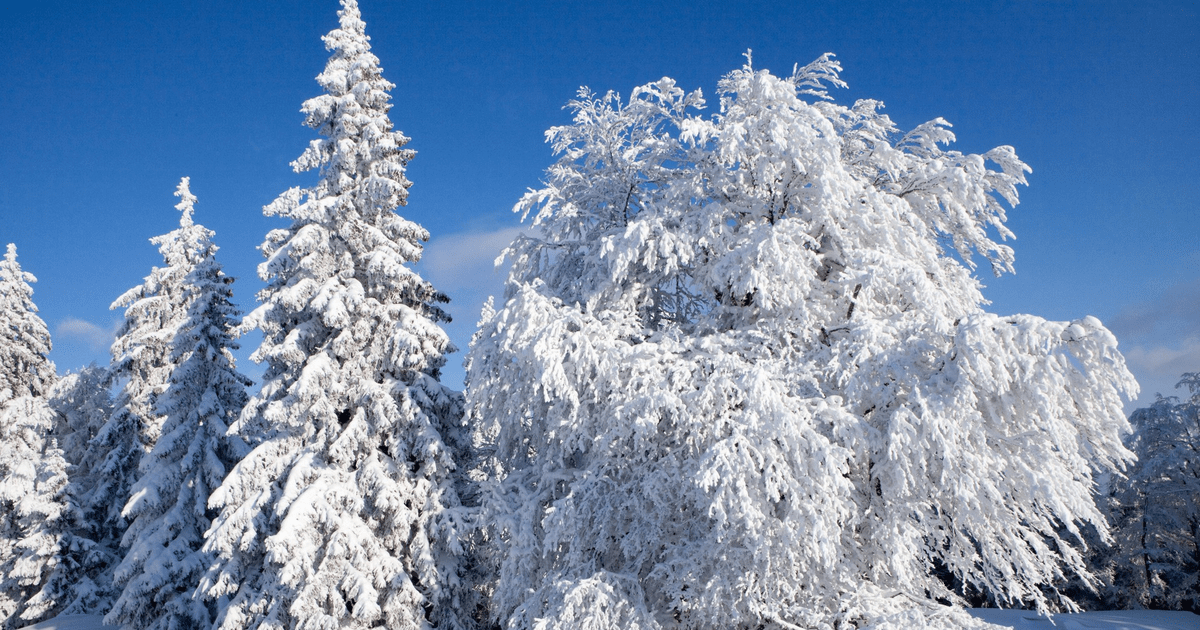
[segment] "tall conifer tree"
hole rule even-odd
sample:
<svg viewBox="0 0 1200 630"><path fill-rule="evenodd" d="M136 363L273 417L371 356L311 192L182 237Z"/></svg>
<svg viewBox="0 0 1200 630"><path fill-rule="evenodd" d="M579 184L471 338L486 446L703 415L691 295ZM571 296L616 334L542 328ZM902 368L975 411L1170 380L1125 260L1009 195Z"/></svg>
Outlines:
<svg viewBox="0 0 1200 630"><path fill-rule="evenodd" d="M210 628L214 613L194 591L211 560L201 549L204 534L212 523L207 501L212 490L219 486L230 466L247 452L242 440L225 434L247 399L245 388L252 382L237 372L230 350L238 348L230 336L239 316L231 301L231 278L225 275L214 257L218 248L212 242L213 232L192 221L194 198L184 177L175 194L182 199L176 207L181 211L180 228L158 240L179 255L173 277L182 280L182 285L168 290L186 305L186 317L174 328L162 331L169 350L169 387L157 397L155 413L163 418L161 434L142 460L142 472L121 515L131 522L122 542L125 553L114 575L115 587L122 590L105 621L131 630L170 630Z"/></svg>
<svg viewBox="0 0 1200 630"><path fill-rule="evenodd" d="M251 399L234 429L255 447L232 471L212 500L222 510L206 543L219 559L203 583L210 597L228 597L217 623L225 630L248 628L458 628L456 595L465 518L456 487L455 451L461 429L461 396L439 383L439 370L451 345L438 324L449 319L439 305L447 299L407 266L420 257L427 231L394 213L407 199L406 164L414 155L388 117L391 83L383 79L355 0L343 0L339 27L323 38L332 56L317 80L326 93L303 103L308 125L321 134L292 166L298 171L320 169L314 187L290 189L263 211L291 220L291 226L269 232L262 248L267 260L258 269L268 286L258 295L262 305L247 316L245 326L263 331L264 341L252 358L267 363L261 391Z"/></svg>
<svg viewBox="0 0 1200 630"><path fill-rule="evenodd" d="M0 264L0 320L3 325L0 335L0 403L26 396L45 397L57 379L54 365L48 358L51 347L50 335L45 324L37 314L38 310L32 299L33 291L30 284L37 281L33 274L23 271L17 261L16 244L8 244L6 254Z"/></svg>
<svg viewBox="0 0 1200 630"><path fill-rule="evenodd" d="M88 490L83 505L87 518L98 528L96 540L110 557L110 563L96 579L98 604L89 612L107 612L120 589L112 583L115 566L123 555L120 548L129 523L124 511L134 485L145 471L144 455L152 450L161 432L164 418L157 409L158 398L166 390L172 368L171 342L179 327L187 319L188 303L192 298L187 277L194 267L194 252L189 249L189 239L181 237L187 231L201 229L191 224L188 211L188 225L149 240L160 249L164 266L154 267L141 283L121 295L109 308L125 307L125 319L112 346L113 361L109 371L110 384L122 383L111 415L92 440L91 447L95 459L94 482Z"/></svg>

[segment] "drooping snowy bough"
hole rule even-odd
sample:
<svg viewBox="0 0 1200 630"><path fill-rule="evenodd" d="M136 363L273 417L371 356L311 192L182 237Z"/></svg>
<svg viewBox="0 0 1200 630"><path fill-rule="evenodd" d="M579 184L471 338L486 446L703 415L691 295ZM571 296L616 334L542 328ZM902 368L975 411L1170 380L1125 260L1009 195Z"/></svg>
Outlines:
<svg viewBox="0 0 1200 630"><path fill-rule="evenodd" d="M513 263L502 307L486 310L468 358L468 409L489 458L483 503L495 572L493 614L507 628L862 628L965 627L977 622L936 601L955 598L945 581L1044 608L1057 604L1044 587L1062 573L1086 571L1074 541L1080 523L1106 527L1091 495L1094 472L1126 462L1121 394L1137 389L1112 336L1094 317L1066 323L987 313L971 259L982 255L997 275L1013 268L1004 216L1028 170L1009 146L970 156L942 148L954 138L940 118L902 134L872 100L844 107L829 101L823 85L841 86L838 65L827 55L783 79L747 65L722 79L720 113L706 118L692 112L704 102L666 79L637 88L628 99L580 91L573 123L546 134L561 159L548 170L545 187L525 195L515 210L532 215L537 234L518 239L507 252Z"/></svg>
<svg viewBox="0 0 1200 630"><path fill-rule="evenodd" d="M406 163L414 156L388 117L390 83L382 77L378 59L372 54L355 0L343 0L339 26L323 39L333 54L318 81L326 93L303 103L308 125L322 134L293 165L297 171L319 168L320 178L312 188L288 190L264 212L292 220L290 227L269 232L262 248L267 259L258 269L267 286L259 295L261 305L246 317L245 326L262 330L265 339L252 358L267 363L261 388L232 428L253 447L213 495L213 505L222 509L205 544L218 558L201 585L211 598L225 597L217 624L225 630L248 628L460 628L457 594L467 515L459 500L455 455L466 442L462 427L462 397L439 382L439 371L452 345L437 323L449 320L439 305L447 300L408 266L420 257L427 231L393 212L407 200Z"/></svg>

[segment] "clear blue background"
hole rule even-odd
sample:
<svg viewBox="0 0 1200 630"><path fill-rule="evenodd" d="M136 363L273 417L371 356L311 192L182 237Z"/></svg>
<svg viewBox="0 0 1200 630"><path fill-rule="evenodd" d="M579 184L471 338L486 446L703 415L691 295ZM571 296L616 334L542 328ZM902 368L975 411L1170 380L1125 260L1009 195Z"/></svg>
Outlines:
<svg viewBox="0 0 1200 630"><path fill-rule="evenodd" d="M404 215L428 227L433 236L421 271L454 298L452 336L464 349L485 294L500 290L489 261L520 226L510 207L553 160L542 132L570 119L562 107L581 85L622 92L667 75L687 89L701 88L715 105L715 83L753 48L755 65L784 75L829 50L837 54L850 87L835 94L839 102L875 97L904 129L940 115L954 124L958 150L977 153L1008 143L1035 169L1009 224L1016 233L1017 275L983 279L996 313L1028 312L1056 320L1096 315L1112 327L1148 396L1170 390L1180 372L1200 370L1200 159L1200 24L1196 2L453 2L362 1L361 9L386 77L396 84L392 119L418 152L408 174L415 183ZM188 174L198 200L196 220L213 229L243 310L253 308L259 243L279 221L261 217L261 207L285 189L312 181L287 167L315 134L301 124L300 103L320 91L313 79L328 58L319 37L337 25L335 1L87 2L0 3L0 110L5 116L0 153L0 242L17 242L21 265L39 277L34 296L53 334L59 372L107 359L107 345L120 314L107 306L162 261L147 240L178 225L172 193L180 177ZM451 357L445 380L460 383L462 353ZM255 376L260 369L243 360L242 369ZM259 340L247 336L243 358Z"/></svg>

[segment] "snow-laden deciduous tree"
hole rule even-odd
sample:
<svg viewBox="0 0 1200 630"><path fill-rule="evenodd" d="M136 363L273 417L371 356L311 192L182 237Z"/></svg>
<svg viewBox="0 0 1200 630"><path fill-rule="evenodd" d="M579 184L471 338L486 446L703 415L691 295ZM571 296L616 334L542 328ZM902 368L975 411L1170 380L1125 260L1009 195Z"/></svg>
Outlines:
<svg viewBox="0 0 1200 630"><path fill-rule="evenodd" d="M966 627L973 623L962 612L935 602L957 599L938 576L951 576L969 589L1045 609L1060 602L1043 588L1065 572L1087 572L1076 544L1079 524L1105 525L1092 497L1093 473L1128 461L1120 393L1137 389L1112 336L1095 318L1055 323L1031 316L986 313L972 257L983 256L997 274L1013 269L1005 216L1028 169L1007 146L977 156L944 149L954 137L940 118L902 134L874 101L835 105L822 86L841 84L836 63L828 55L782 79L747 65L720 81L720 113L702 118L700 92L686 94L669 78L634 89L628 100L583 91L571 105L575 122L546 134L561 159L548 170L545 187L525 195L515 210L532 215L537 235L518 239L507 252L513 263L502 307L485 313L468 358L468 411L489 454L482 519L491 525L495 618L508 628L862 628Z"/></svg>
<svg viewBox="0 0 1200 630"><path fill-rule="evenodd" d="M1159 396L1152 406L1136 410L1130 417L1134 430L1128 444L1139 458L1124 477L1116 480L1109 501L1117 545L1115 552L1106 558L1112 581L1108 604L1123 607L1149 607L1200 610L1200 373L1184 374L1178 386L1188 388L1190 396L1186 399Z"/></svg>
<svg viewBox="0 0 1200 630"><path fill-rule="evenodd" d="M194 198L184 177L175 194L182 199L176 207L181 211L180 228L160 240L182 255L177 264L183 279L181 299L187 306L186 318L172 330L165 330L169 351L169 387L157 398L155 413L163 418L161 433L150 451L142 456L142 472L121 515L130 521L123 540L124 556L114 574L115 587L122 590L104 622L131 630L208 629L216 617L195 590L212 557L200 550L213 516L207 505L211 491L220 485L230 467L248 450L238 437L225 435L245 404L250 380L236 371L231 349L239 347L230 339L239 314L231 302L233 279L225 275L215 257L218 248L212 243L213 232L192 221Z"/></svg>
<svg viewBox="0 0 1200 630"><path fill-rule="evenodd" d="M259 295L261 305L246 317L245 327L261 329L265 339L252 358L267 363L261 390L249 403L233 429L254 447L213 495L212 505L221 508L205 547L219 556L203 585L210 597L227 597L217 624L225 630L248 628L460 628L458 592L462 538L468 525L458 494L455 454L462 444L462 397L439 383L439 370L452 347L438 323L449 319L438 305L447 299L407 266L420 257L427 231L393 212L407 200L406 163L414 156L388 117L390 89L371 50L355 0L343 0L339 27L323 38L333 56L317 79L325 93L303 103L308 125L322 134L292 166L298 171L319 169L320 176L313 188L288 190L264 212L292 220L290 227L269 232L262 248L267 259L258 270L268 285Z"/></svg>
<svg viewBox="0 0 1200 630"><path fill-rule="evenodd" d="M34 276L22 270L16 258L16 247L10 243L0 266L0 623L7 629L32 624L51 616L62 600L70 567L64 556L71 539L68 533L71 505L67 492L67 465L52 435L56 417L45 399L56 379L55 367L48 357L51 346L50 335L32 300Z"/></svg>

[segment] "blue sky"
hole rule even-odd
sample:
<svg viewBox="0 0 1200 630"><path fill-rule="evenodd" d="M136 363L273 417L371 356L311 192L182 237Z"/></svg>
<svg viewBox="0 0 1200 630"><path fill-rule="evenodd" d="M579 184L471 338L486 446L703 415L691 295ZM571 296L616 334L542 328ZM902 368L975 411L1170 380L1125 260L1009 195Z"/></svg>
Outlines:
<svg viewBox="0 0 1200 630"><path fill-rule="evenodd" d="M490 260L521 226L509 209L553 160L542 132L569 119L562 107L581 85L622 92L665 75L712 98L719 77L743 63L743 51L753 48L755 66L785 74L829 50L839 56L849 88L834 95L841 102L874 97L903 129L940 115L953 123L961 152L980 152L1010 143L1034 170L1008 225L1016 232L1017 275L984 279L992 311L1068 319L1095 314L1113 329L1147 396L1170 390L1181 371L1200 371L1200 116L1200 20L1195 2L455 2L359 1L385 76L394 82L392 119L418 152L408 172L415 184L403 213L433 233L421 271L453 298L451 336L464 349L485 296L500 289ZM107 362L107 347L121 314L107 306L162 261L148 239L176 227L174 185L186 174L198 199L196 220L213 229L241 308L253 308L260 241L279 221L262 217L261 208L283 190L312 180L287 167L313 137L298 110L302 101L320 92L314 80L328 56L318 38L336 25L336 0L169 2L0 1L0 111L8 115L0 161L0 243L16 242L23 267L38 276L34 297L54 337L53 357L61 373L92 361ZM451 357L445 380L458 385L462 353ZM241 369L254 376L260 369L243 360ZM247 336L243 358L258 341Z"/></svg>

